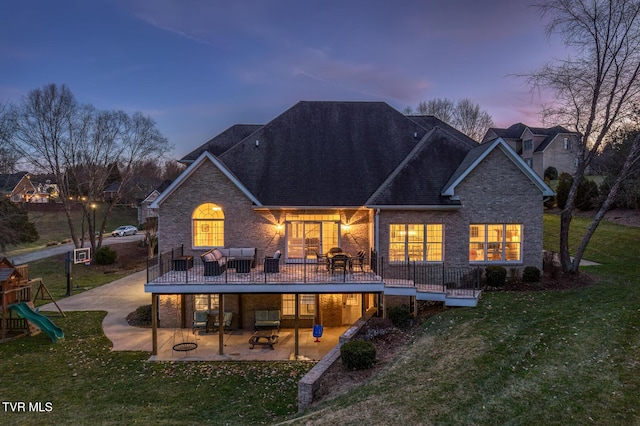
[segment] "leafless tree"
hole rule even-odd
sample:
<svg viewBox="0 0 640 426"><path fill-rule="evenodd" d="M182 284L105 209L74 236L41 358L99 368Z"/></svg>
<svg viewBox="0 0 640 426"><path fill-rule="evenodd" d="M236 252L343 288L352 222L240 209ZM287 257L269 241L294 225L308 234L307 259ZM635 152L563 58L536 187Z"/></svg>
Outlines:
<svg viewBox="0 0 640 426"><path fill-rule="evenodd" d="M185 170L186 166L174 159L175 160L169 160L164 163L163 172L163 177L165 180L169 180L173 181Z"/></svg>
<svg viewBox="0 0 640 426"><path fill-rule="evenodd" d="M492 118L488 112L481 110L479 104L473 102L467 98L455 102L446 98L438 98L427 101L420 102L416 110L417 113L423 115L432 115L459 130L476 141L480 141L486 133L490 127L494 125ZM408 108L406 111L410 113L412 109Z"/></svg>
<svg viewBox="0 0 640 426"><path fill-rule="evenodd" d="M568 239L578 187L590 163L607 142L612 132L631 122L637 122L640 97L640 0L542 0L536 6L544 17L548 18L547 31L549 36L558 34L572 53L565 59L556 59L546 64L528 77L534 88L552 91L555 101L542 109L545 121L563 125L583 135L578 147L578 156L576 170L565 208L561 211L560 250L561 261L565 272L578 272L581 258L592 235L631 169L638 160L639 139L635 139L619 175L584 236L573 260L570 256Z"/></svg>
<svg viewBox="0 0 640 426"><path fill-rule="evenodd" d="M4 174L8 174L16 172L16 165L19 159L19 157L14 149L11 148L10 144L11 136L13 132L12 120L10 119L9 109L5 103L0 103L0 173Z"/></svg>
<svg viewBox="0 0 640 426"><path fill-rule="evenodd" d="M107 221L120 197L122 191L138 172L137 166L145 160L161 158L170 148L168 141L157 129L153 120L137 112L131 116L121 111L99 111L89 105L79 105L70 90L64 85L49 84L40 89L32 90L14 110L15 131L13 144L36 169L54 175L58 182L61 200L65 207L71 237L78 248L82 243L72 219L72 206L79 202L88 226L91 246L95 250L100 248ZM103 199L103 192L109 178L116 169L120 180L119 189L106 208L101 210L100 224L96 218L96 202Z"/></svg>

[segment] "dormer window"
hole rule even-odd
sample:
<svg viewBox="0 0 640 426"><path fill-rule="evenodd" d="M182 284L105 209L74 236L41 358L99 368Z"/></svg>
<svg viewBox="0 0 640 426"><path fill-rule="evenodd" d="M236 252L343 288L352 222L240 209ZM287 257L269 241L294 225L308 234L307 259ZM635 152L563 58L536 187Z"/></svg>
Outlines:
<svg viewBox="0 0 640 426"><path fill-rule="evenodd" d="M533 140L531 139L524 141L524 150L532 150L533 148Z"/></svg>

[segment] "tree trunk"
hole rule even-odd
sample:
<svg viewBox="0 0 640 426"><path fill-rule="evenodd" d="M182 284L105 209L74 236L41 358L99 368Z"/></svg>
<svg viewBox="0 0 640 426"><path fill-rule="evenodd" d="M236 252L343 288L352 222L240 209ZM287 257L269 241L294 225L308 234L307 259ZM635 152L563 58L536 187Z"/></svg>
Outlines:
<svg viewBox="0 0 640 426"><path fill-rule="evenodd" d="M578 272L580 261L591 238L595 232L600 222L604 217L606 213L615 200L622 185L628 176L631 169L635 162L639 160L640 144L640 133L634 140L632 146L621 171L609 191L605 200L593 219L581 241L581 242L576 252L573 264L573 269Z"/></svg>

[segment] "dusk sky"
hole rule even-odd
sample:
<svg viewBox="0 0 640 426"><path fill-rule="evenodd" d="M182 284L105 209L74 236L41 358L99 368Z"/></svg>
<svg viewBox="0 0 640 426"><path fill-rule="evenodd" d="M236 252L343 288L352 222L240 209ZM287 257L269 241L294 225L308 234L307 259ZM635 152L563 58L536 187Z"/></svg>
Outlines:
<svg viewBox="0 0 640 426"><path fill-rule="evenodd" d="M504 127L519 121L539 126L540 96L531 92L524 79L513 76L533 71L554 56L563 55L558 43L547 40L542 19L526 0L372 0L311 2L302 0L254 1L176 0L50 1L4 1L0 7L0 103L18 103L29 91L51 83L66 84L81 103L89 103L100 109L121 109L130 113L140 111L153 117L158 127L175 147L172 157L179 158L234 123L265 124L300 100L350 100L383 101L400 110L431 98L471 99L491 114L497 126Z"/></svg>

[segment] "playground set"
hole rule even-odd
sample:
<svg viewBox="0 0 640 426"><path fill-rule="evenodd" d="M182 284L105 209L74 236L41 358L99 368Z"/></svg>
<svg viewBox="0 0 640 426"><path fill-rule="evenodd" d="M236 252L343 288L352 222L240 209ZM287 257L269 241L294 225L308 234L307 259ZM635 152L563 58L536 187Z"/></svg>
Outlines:
<svg viewBox="0 0 640 426"><path fill-rule="evenodd" d="M39 299L52 301L56 306L63 317L64 314L55 301L41 279L28 280L28 265L22 265L14 266L8 259L3 257L0 261L0 280L2 300L1 308L0 342L4 342L15 338L37 334L41 331L45 332L54 342L64 337L63 330L57 326L46 316L34 309L34 301ZM32 300L34 285L39 286Z"/></svg>

